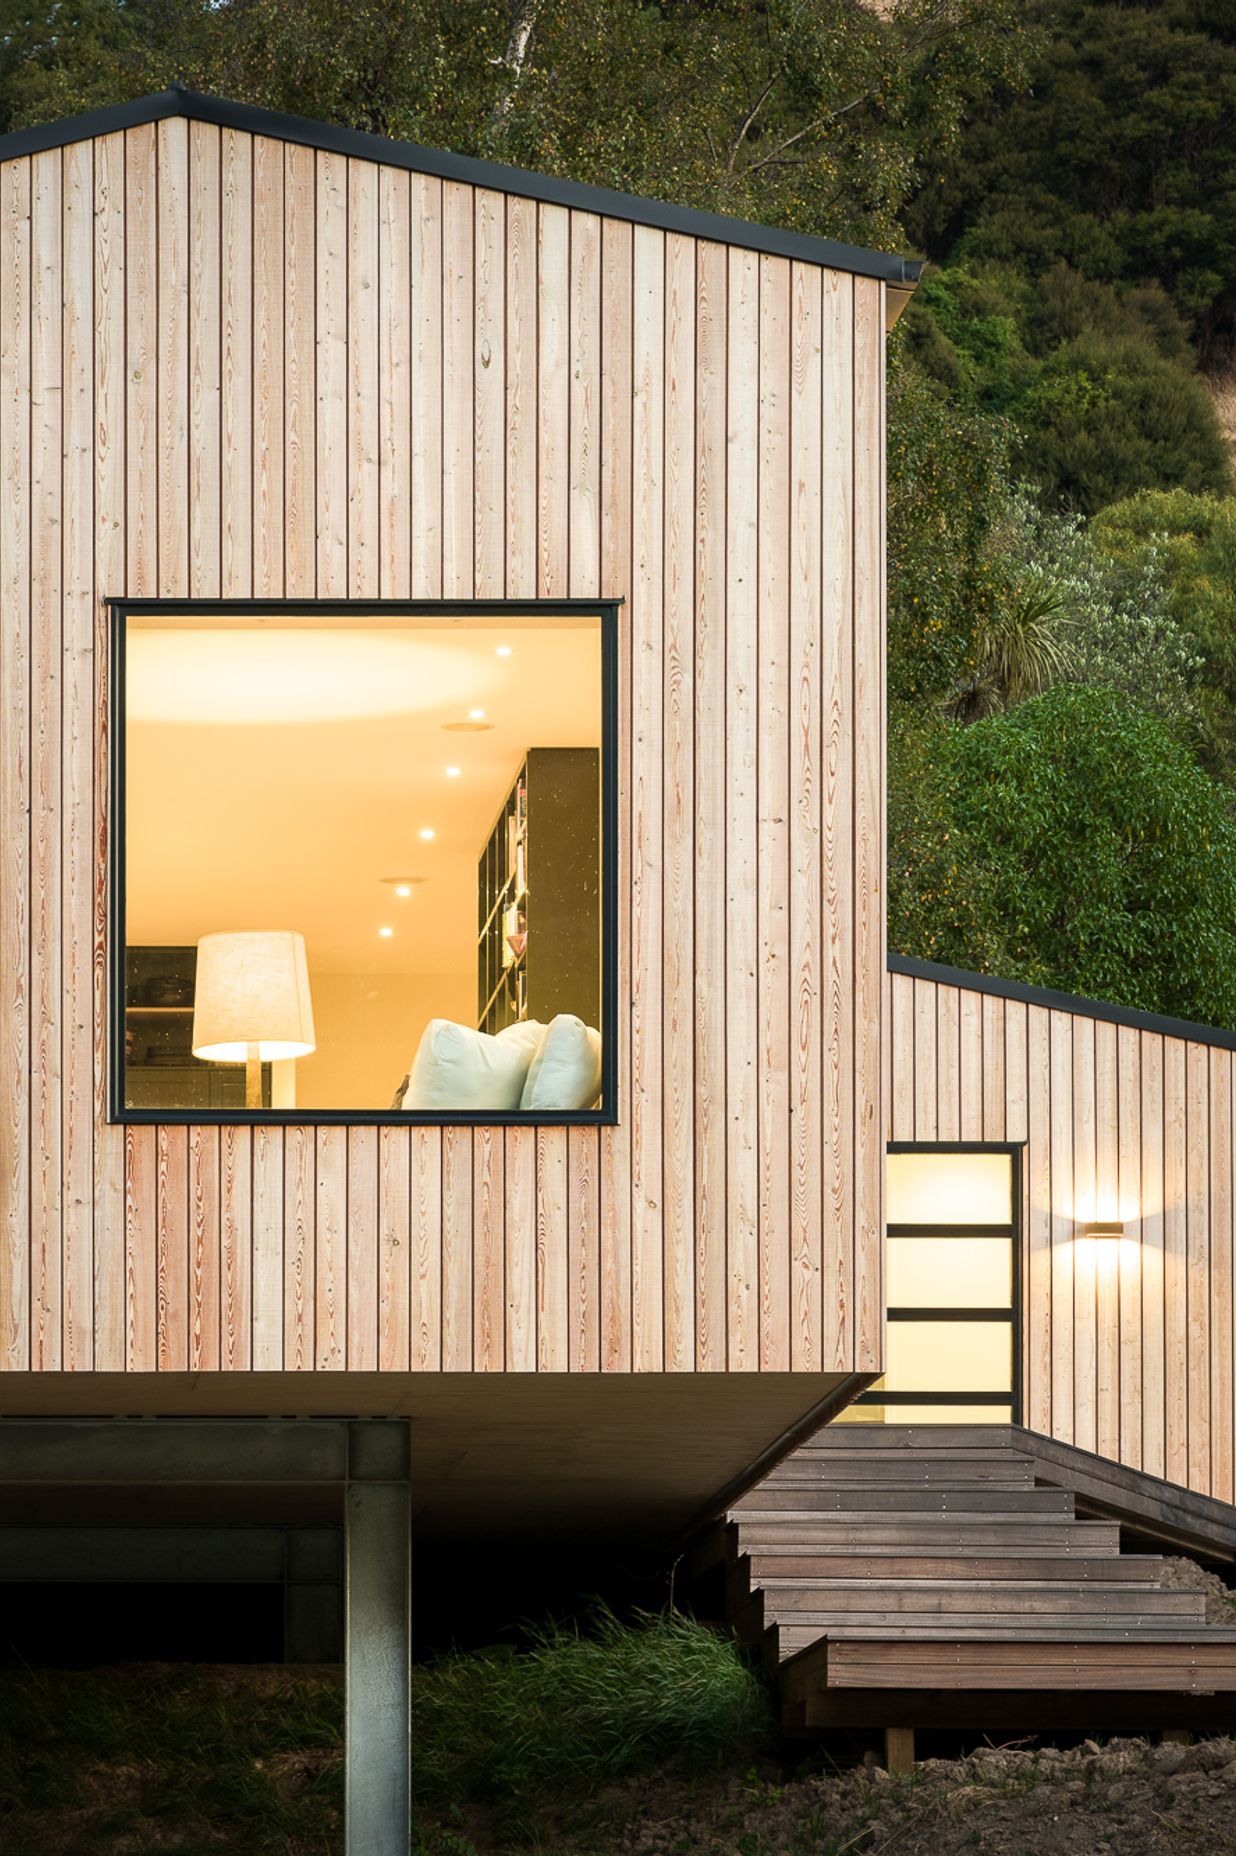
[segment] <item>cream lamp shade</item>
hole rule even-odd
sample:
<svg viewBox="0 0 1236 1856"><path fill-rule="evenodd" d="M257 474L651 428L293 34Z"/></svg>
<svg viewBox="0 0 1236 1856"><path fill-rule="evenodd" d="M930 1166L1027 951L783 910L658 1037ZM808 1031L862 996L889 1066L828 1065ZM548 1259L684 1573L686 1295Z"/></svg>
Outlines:
<svg viewBox="0 0 1236 1856"><path fill-rule="evenodd" d="M224 1063L265 1063L304 1057L315 1050L315 1035L303 935L293 931L250 931L209 934L198 941L192 1045L194 1057Z"/></svg>

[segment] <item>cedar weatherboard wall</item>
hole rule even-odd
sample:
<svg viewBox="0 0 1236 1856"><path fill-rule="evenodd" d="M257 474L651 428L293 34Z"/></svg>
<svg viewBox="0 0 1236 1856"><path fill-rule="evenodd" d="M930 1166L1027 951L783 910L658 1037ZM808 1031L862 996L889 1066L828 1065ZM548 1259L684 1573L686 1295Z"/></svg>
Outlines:
<svg viewBox="0 0 1236 1856"><path fill-rule="evenodd" d="M0 1064L0 1369L37 1372L871 1370L879 1366L883 947L883 283L877 278L180 115L0 161ZM619 1126L612 1129L117 1127L106 1122L107 597L621 596Z"/></svg>
<svg viewBox="0 0 1236 1856"><path fill-rule="evenodd" d="M1114 1022L1077 1000L1075 1010L968 986L896 972L890 975L891 1135L895 1141L1023 1141L1023 1422L1027 1427L1231 1502L1234 1492L1233 1268L1234 1262L1233 1039L1177 1036L1145 1024ZM1077 1244L1079 1226L1098 1216L1123 1216L1126 1242Z"/></svg>

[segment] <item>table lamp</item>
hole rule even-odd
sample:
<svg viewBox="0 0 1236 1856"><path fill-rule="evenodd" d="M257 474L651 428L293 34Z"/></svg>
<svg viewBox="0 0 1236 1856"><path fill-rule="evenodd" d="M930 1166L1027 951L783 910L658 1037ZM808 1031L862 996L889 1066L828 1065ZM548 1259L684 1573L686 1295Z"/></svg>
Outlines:
<svg viewBox="0 0 1236 1856"><path fill-rule="evenodd" d="M292 931L251 931L208 934L198 941L192 1047L195 1058L223 1063L246 1064L246 1108L261 1108L261 1064L302 1057L315 1050L315 1036L303 935Z"/></svg>

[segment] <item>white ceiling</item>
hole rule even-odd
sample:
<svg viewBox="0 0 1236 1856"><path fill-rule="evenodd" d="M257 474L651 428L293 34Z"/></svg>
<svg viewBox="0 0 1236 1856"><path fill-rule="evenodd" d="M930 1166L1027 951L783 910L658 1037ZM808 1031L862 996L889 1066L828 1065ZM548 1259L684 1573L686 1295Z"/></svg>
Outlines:
<svg viewBox="0 0 1236 1856"><path fill-rule="evenodd" d="M475 971L477 858L528 747L600 745L600 636L595 618L372 620L130 620L127 653L127 931L130 944L193 944L204 933L228 929L293 928L305 934L311 970L354 973ZM399 899L382 878L417 877L410 900ZM479 707L487 728L455 730Z"/></svg>

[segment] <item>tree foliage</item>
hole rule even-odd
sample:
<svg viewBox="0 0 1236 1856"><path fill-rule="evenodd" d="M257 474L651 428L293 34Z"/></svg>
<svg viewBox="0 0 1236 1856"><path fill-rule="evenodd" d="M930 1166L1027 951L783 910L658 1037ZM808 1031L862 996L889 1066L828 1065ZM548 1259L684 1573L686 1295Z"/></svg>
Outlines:
<svg viewBox="0 0 1236 1856"><path fill-rule="evenodd" d="M6 0L0 47L0 126L14 126L145 93L176 79L239 99L777 224L874 242L898 242L901 209L928 159L953 146L965 111L995 84L1019 82L1026 52L1015 0L899 0L878 9L841 0L519 0L256 0L82 0L70 11L57 0Z"/></svg>
<svg viewBox="0 0 1236 1856"><path fill-rule="evenodd" d="M1171 730L1114 693L1066 685L967 729L941 729L918 765L920 792L913 804L893 806L894 840L890 862L890 943L955 964L1205 1022L1236 1023L1236 827L1227 793L1201 770Z"/></svg>
<svg viewBox="0 0 1236 1856"><path fill-rule="evenodd" d="M899 353L890 371L888 451L889 455L888 564L889 681L892 698L934 705L944 701L975 670L978 635L992 617L996 592L989 544L1008 504L1007 433L1002 424L958 402L912 358Z"/></svg>
<svg viewBox="0 0 1236 1856"><path fill-rule="evenodd" d="M1225 490L1230 481L1227 457L1210 402L1200 381L1141 342L1090 335L1064 345L1050 357L1026 402L1026 430L1020 452L1025 468L1051 499L1089 514L1132 492L1180 485L1190 491Z"/></svg>
<svg viewBox="0 0 1236 1856"><path fill-rule="evenodd" d="M1142 489L1182 486L1195 491L1225 490L1231 482L1227 454L1212 405L1196 369L1183 322L1158 284L1120 290L1085 278L1063 263L1036 280L1006 266L971 261L948 265L928 276L911 311L910 336L922 364L953 395L1009 423L1011 466L1037 486L1046 507L1064 506L1089 513Z"/></svg>
<svg viewBox="0 0 1236 1856"><path fill-rule="evenodd" d="M1062 258L1089 279L1137 284L1157 279L1192 329L1204 361L1229 354L1236 336L1236 11L1224 0L1168 0L1138 5L1119 0L1030 0L1025 13L1040 34L1031 83L972 116L957 146L945 154L913 207L910 227L936 257L951 252L999 260L1029 277L1040 277Z"/></svg>

